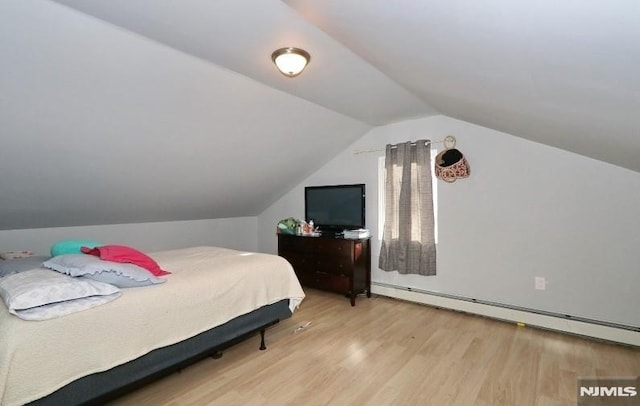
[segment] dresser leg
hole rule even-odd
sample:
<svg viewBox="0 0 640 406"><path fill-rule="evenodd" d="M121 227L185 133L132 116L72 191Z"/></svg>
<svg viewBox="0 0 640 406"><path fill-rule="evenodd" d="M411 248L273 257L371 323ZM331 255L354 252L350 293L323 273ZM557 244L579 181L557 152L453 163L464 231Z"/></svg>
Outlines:
<svg viewBox="0 0 640 406"><path fill-rule="evenodd" d="M266 350L265 339L265 330L264 328L260 330L261 341L260 345L259 350Z"/></svg>

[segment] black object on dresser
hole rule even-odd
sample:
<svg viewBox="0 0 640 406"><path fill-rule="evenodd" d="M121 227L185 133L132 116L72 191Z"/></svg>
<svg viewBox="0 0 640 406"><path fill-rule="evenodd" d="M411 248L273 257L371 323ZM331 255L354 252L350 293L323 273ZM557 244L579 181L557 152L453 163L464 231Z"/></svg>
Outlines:
<svg viewBox="0 0 640 406"><path fill-rule="evenodd" d="M345 294L350 297L351 305L355 307L355 295L366 292L367 297L371 297L371 256L369 239L347 239L339 237L319 236L303 236L284 234L278 234L278 255L283 257L291 263L300 282L304 286Z"/></svg>

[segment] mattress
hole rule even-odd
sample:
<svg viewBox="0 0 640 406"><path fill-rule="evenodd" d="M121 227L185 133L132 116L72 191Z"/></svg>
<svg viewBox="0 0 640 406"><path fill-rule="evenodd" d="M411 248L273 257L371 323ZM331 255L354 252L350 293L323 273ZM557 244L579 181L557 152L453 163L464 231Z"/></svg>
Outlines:
<svg viewBox="0 0 640 406"><path fill-rule="evenodd" d="M107 304L85 311L46 321L26 321L9 314L5 306L0 305L0 405L23 404L45 396L67 384L89 374L104 371L142 356L154 350L180 342L264 306L287 299L292 313L305 296L292 268L284 259L273 255L244 252L214 247L196 247L149 254L166 270L172 272L167 283L139 288L124 289L121 297Z"/></svg>

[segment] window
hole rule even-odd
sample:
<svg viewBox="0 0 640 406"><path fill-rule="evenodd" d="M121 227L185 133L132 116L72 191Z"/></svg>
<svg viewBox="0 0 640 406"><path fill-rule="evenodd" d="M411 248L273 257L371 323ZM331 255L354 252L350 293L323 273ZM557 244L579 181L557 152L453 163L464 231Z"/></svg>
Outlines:
<svg viewBox="0 0 640 406"><path fill-rule="evenodd" d="M384 195L385 163L385 156L378 157L378 239L382 240L385 216ZM433 204L434 226L434 238L436 245L438 242L438 187L437 178L434 171L432 171L432 182ZM435 158L438 152L436 148L432 147L431 150L431 162L435 162Z"/></svg>

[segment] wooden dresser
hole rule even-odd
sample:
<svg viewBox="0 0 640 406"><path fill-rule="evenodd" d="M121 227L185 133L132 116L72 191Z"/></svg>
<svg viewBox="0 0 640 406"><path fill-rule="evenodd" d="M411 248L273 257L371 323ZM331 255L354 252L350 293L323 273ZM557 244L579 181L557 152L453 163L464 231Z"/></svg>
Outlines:
<svg viewBox="0 0 640 406"><path fill-rule="evenodd" d="M370 298L371 280L371 255L369 239L348 239L322 236L318 237L278 234L278 255L283 257L291 263L300 282L304 286L344 294L350 297L351 305L355 307L355 298L357 294L364 293Z"/></svg>

